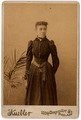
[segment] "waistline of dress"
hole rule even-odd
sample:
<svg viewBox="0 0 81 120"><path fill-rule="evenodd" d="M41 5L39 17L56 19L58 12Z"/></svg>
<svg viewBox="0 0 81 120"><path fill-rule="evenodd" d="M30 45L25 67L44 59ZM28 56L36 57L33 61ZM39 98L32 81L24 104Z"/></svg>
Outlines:
<svg viewBox="0 0 81 120"><path fill-rule="evenodd" d="M40 80L45 81L46 79L46 69L45 65L49 62L46 61L41 64L40 64L35 61L33 61L33 64L39 68L39 72L42 73L41 76L42 79Z"/></svg>
<svg viewBox="0 0 81 120"><path fill-rule="evenodd" d="M33 61L33 64L39 68L41 68L45 66L47 62L48 63L47 61L46 61L40 64L35 61Z"/></svg>

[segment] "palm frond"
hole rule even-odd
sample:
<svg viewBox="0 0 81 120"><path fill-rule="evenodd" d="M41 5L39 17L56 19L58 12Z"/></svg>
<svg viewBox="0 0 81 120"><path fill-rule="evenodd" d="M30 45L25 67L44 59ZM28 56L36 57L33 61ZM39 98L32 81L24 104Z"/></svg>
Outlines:
<svg viewBox="0 0 81 120"><path fill-rule="evenodd" d="M6 60L6 62L5 62L6 64L10 64L10 66L7 67L9 68L9 71L7 72L6 71L4 72L6 78L8 78L8 80L11 80L12 76L14 73L15 72L22 69L23 67L26 66L26 56L24 55L26 51L25 51L20 55L20 57L18 58L17 52L16 49L14 51L12 55L12 51L11 51L11 58L10 59ZM6 59L6 57L3 58ZM4 61L5 61L5 60Z"/></svg>
<svg viewBox="0 0 81 120"><path fill-rule="evenodd" d="M9 60L5 55L4 60L4 71L6 71L8 66L8 62Z"/></svg>

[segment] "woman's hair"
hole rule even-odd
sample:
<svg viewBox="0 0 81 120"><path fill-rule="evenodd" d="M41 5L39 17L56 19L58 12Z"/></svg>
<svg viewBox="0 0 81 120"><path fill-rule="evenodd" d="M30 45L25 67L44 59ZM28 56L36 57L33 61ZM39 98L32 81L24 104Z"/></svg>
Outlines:
<svg viewBox="0 0 81 120"><path fill-rule="evenodd" d="M45 25L47 28L48 22L44 21L37 21L35 25L35 27L36 29L38 25Z"/></svg>

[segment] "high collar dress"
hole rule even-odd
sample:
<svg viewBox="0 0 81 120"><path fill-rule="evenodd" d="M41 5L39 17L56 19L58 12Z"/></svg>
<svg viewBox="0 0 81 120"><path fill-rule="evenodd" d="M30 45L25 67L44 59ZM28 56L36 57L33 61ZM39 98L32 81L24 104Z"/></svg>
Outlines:
<svg viewBox="0 0 81 120"><path fill-rule="evenodd" d="M33 40L29 41L27 49L26 58L26 68L25 77L28 83L26 97L25 104L28 105L57 105L57 94L55 78L55 74L58 68L59 64L59 59L57 54L57 50L55 45L52 39L51 41L46 38L46 37L40 40L37 36L37 38L34 39L36 40ZM51 53L52 63L52 65L48 62L48 58Z"/></svg>

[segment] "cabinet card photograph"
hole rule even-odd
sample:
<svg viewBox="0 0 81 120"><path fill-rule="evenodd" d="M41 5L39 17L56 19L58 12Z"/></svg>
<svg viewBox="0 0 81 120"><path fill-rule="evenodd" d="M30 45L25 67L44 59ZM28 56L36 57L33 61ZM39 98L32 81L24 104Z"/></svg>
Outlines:
<svg viewBox="0 0 81 120"><path fill-rule="evenodd" d="M26 2L6 1L2 3L2 102L1 100L2 108L2 116L5 118L54 118L77 118L79 115L79 93L79 85L78 87L79 81L79 2Z"/></svg>

